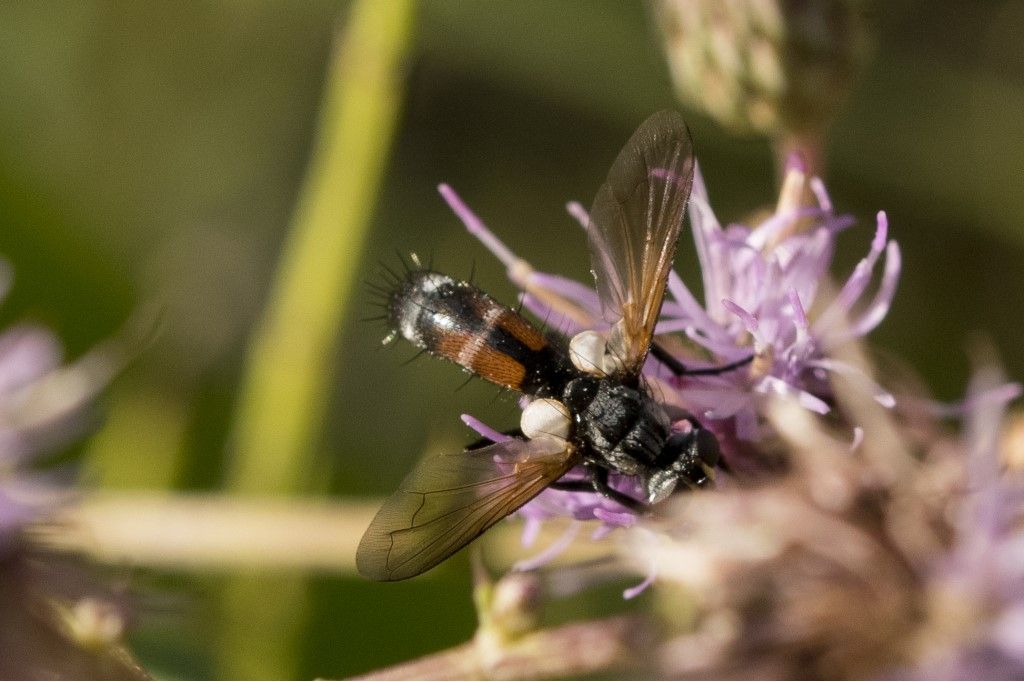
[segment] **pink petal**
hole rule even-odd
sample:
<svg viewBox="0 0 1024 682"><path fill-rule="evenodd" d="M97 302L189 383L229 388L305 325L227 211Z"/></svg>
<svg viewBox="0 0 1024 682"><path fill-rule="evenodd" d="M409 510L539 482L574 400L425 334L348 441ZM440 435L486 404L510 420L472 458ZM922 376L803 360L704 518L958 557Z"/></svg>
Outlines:
<svg viewBox="0 0 1024 682"><path fill-rule="evenodd" d="M508 268L512 268L520 259L488 229L480 218L475 215L451 187L446 184L440 184L437 189L451 209L463 223L469 233L477 238Z"/></svg>
<svg viewBox="0 0 1024 682"><path fill-rule="evenodd" d="M704 329L710 334L719 335L721 331L720 326L714 322L704 309L697 301L689 289L675 271L671 270L669 274L668 287L670 293L681 310L680 316L687 318L690 324Z"/></svg>
<svg viewBox="0 0 1024 682"><path fill-rule="evenodd" d="M873 269L885 246L884 238L886 231L886 225L880 221L868 255L858 263L830 308L838 308L840 312L846 313L860 297L870 280Z"/></svg>
<svg viewBox="0 0 1024 682"><path fill-rule="evenodd" d="M530 558L518 561L513 566L513 571L530 571L549 563L568 548L577 537L581 524L577 522L572 522L566 529L564 533L546 548L537 554Z"/></svg>
<svg viewBox="0 0 1024 682"><path fill-rule="evenodd" d="M481 436L497 443L513 440L513 438L492 428L473 416L468 414L462 414L460 418L466 425Z"/></svg>
<svg viewBox="0 0 1024 682"><path fill-rule="evenodd" d="M630 600L638 596L654 583L658 574L658 566L652 558L649 562L649 566L647 574L643 581L637 585L623 591L623 599Z"/></svg>
<svg viewBox="0 0 1024 682"><path fill-rule="evenodd" d="M824 212L829 213L833 212L833 206L826 188L821 178L815 176L810 179L809 184L812 191L815 195L819 205Z"/></svg>
<svg viewBox="0 0 1024 682"><path fill-rule="evenodd" d="M813 412L824 415L830 413L830 408L824 401L810 393L800 389L774 376L768 376L763 378L755 389L762 393L773 393L796 400L800 406Z"/></svg>
<svg viewBox="0 0 1024 682"><path fill-rule="evenodd" d="M842 361L830 358L822 358L806 363L811 367L819 367L828 371L845 376L859 382L869 390L876 402L887 408L893 408L896 403L894 396L883 388L863 371L858 367Z"/></svg>
<svg viewBox="0 0 1024 682"><path fill-rule="evenodd" d="M567 212L586 230L590 220L588 211L578 202L574 201L567 203L566 208Z"/></svg>
<svg viewBox="0 0 1024 682"><path fill-rule="evenodd" d="M895 294L901 271L901 252L896 242L890 242L886 250L885 268L879 289L871 304L867 307L859 319L851 325L851 335L856 336L864 336L878 326L888 313Z"/></svg>
<svg viewBox="0 0 1024 682"><path fill-rule="evenodd" d="M721 301L722 305L730 312L740 318L748 332L755 333L758 328L758 320L754 315L743 308L739 304L727 298Z"/></svg>

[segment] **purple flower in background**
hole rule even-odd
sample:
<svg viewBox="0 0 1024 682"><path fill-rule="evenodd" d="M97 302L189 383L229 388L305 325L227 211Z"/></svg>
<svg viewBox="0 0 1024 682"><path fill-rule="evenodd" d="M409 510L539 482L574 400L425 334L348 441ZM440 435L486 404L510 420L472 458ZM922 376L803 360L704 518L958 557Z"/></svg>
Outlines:
<svg viewBox="0 0 1024 682"><path fill-rule="evenodd" d="M62 349L55 336L44 328L30 324L21 324L0 332L0 555L12 546L20 530L29 523L44 517L69 497L69 492L57 474L41 470L36 466L39 459L65 445L80 431L85 422L87 404L109 377L113 365L103 352L94 351L71 365L62 365ZM0 296L6 293L10 278L6 264L0 263Z"/></svg>
<svg viewBox="0 0 1024 682"><path fill-rule="evenodd" d="M1021 395L1020 384L1007 383L995 365L985 365L977 372L962 408L963 436L941 429L933 417L927 437L893 413L862 401L847 405L845 391L837 396L837 405L858 413L865 426L864 441L854 453L829 422L778 397L768 415L792 457L788 472L758 484L668 502L663 515L620 535L620 557L640 573L656 571L661 594L686 598L692 610L680 617L680 635L667 641L661 653L664 678L732 679L738 677L774 679L1021 679L1024 669L1024 420L1011 418L1011 439L1003 429L1007 404Z"/></svg>
<svg viewBox="0 0 1024 682"><path fill-rule="evenodd" d="M121 589L110 589L93 579L82 556L60 549L60 524L46 523L65 505L74 501L69 467L48 465L46 458L64 448L88 427L92 400L122 365L126 354L121 339L110 339L69 364L64 363L61 345L52 333L37 325L22 323L0 332L0 679L74 678L79 679L149 679L121 643L128 611ZM0 299L11 282L7 265L0 260ZM28 533L30 525L43 533Z"/></svg>
<svg viewBox="0 0 1024 682"><path fill-rule="evenodd" d="M927 598L929 636L922 638L923 648L913 678L945 677L955 679L1016 679L1024 676L1024 525L1024 474L1018 466L1011 466L1004 472L1007 443L1000 438L1007 403L1022 393L1018 384L1007 384L999 369L987 366L975 374L965 405L964 470L966 480L962 497L954 507L951 522L953 540L947 553L930 562L922 571Z"/></svg>
<svg viewBox="0 0 1024 682"><path fill-rule="evenodd" d="M643 375L663 402L693 413L722 440L724 458L735 469L742 452L754 449L769 429L764 411L771 396L787 396L812 413L824 414L830 411L829 373L839 373L860 379L883 406L892 407L894 398L856 368L830 356L842 344L864 336L882 321L889 309L900 274L900 252L896 243L888 239L887 217L880 211L869 251L834 295L828 295L828 277L838 233L854 225L851 217L836 214L821 180L808 177L796 158L789 165L778 203L771 213L752 227L733 223L723 228L713 213L703 179L697 170L688 210L702 275L704 302L702 306L676 273L672 271L656 334L678 334L676 345L667 344L685 365L696 369L723 365L755 357L747 369L718 375L673 377L653 358L648 358ZM504 245L446 184L438 190L469 231L506 265L509 277L522 291L523 306L568 337L586 329L607 330L594 287L556 275L538 272ZM547 490L518 512L527 522L524 540L531 542L541 521L554 517L601 521L597 534L636 523L635 514L596 493ZM610 482L618 490L643 499L638 480L613 474ZM467 424L493 441L504 437L470 416L463 417ZM570 202L568 211L586 230L589 219L584 207ZM871 297L866 296L879 260L884 260L880 281ZM569 542L577 530L574 525L556 547ZM572 470L566 478L583 477L581 470Z"/></svg>

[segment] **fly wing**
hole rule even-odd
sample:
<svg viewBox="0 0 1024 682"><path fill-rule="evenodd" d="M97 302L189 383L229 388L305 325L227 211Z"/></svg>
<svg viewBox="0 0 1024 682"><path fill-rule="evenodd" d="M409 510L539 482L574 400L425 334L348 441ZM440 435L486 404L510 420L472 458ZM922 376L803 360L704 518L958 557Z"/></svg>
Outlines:
<svg viewBox="0 0 1024 682"><path fill-rule="evenodd" d="M566 472L575 462L574 452L564 440L547 438L512 440L465 452L429 456L419 463L382 507L363 536L357 551L356 561L359 572L367 578L382 581L403 580L423 573L458 551L493 525L525 504Z"/></svg>
<svg viewBox="0 0 1024 682"><path fill-rule="evenodd" d="M613 324L608 347L627 374L638 375L648 351L662 301L693 179L694 167L692 143L685 123L676 112L662 111L651 116L637 130L617 157L595 199L590 215L588 234L592 267L606 322Z"/></svg>

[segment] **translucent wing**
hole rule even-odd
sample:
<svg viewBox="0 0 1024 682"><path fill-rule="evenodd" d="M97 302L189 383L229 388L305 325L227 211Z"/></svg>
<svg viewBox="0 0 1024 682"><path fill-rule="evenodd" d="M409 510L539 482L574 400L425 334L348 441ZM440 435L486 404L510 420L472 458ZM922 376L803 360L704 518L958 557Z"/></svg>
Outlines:
<svg viewBox="0 0 1024 682"><path fill-rule="evenodd" d="M537 437L531 440L511 440L470 451L430 456L422 460L381 508L361 540L356 559L359 572L370 579L385 581L403 580L427 571L465 546L497 522L531 500L575 464L575 455L564 440Z"/></svg>
<svg viewBox="0 0 1024 682"><path fill-rule="evenodd" d="M694 166L691 140L685 123L677 113L664 111L653 115L640 126L617 157L596 197L591 211L588 232L592 266L606 321L613 325L608 350L618 359L626 373L638 374L648 351L663 297L693 179Z"/></svg>

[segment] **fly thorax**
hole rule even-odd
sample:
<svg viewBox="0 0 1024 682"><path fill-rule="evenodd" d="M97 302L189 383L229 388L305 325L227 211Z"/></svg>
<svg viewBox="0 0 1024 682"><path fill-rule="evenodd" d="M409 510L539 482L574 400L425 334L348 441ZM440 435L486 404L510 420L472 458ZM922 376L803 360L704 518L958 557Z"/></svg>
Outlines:
<svg viewBox="0 0 1024 682"><path fill-rule="evenodd" d="M575 438L581 442L589 456L613 470L628 474L641 473L655 462L668 436L669 420L663 409L644 393L611 380L582 377L569 383L563 397L576 422Z"/></svg>

